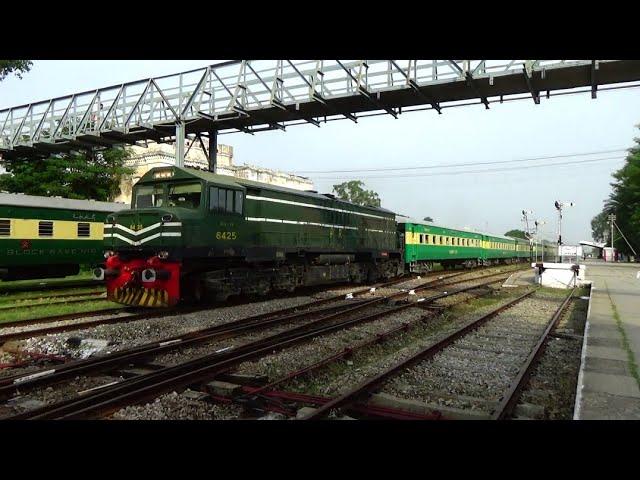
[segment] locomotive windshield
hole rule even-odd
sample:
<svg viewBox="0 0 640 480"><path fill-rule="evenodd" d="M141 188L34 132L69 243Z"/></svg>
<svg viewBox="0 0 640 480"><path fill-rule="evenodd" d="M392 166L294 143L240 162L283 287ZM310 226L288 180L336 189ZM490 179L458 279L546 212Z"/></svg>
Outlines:
<svg viewBox="0 0 640 480"><path fill-rule="evenodd" d="M202 194L202 187L200 183L194 183L180 184L174 184L169 186L168 199L168 206L195 209L199 208Z"/></svg>
<svg viewBox="0 0 640 480"><path fill-rule="evenodd" d="M135 200L132 206L134 208L162 207L164 203L164 189L162 185L154 185L152 186L140 186L136 189Z"/></svg>

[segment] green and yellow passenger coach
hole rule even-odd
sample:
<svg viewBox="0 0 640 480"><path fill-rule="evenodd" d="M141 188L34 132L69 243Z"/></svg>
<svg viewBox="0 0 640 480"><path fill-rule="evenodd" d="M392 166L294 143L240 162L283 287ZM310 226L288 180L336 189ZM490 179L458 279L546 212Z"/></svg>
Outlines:
<svg viewBox="0 0 640 480"><path fill-rule="evenodd" d="M63 277L79 273L81 265L94 266L103 260L103 238L104 220L108 214L124 207L122 203L91 201L7 193L0 193L0 278L5 281L12 280Z"/></svg>
<svg viewBox="0 0 640 480"><path fill-rule="evenodd" d="M530 259L530 242L526 240L446 227L412 220L398 222L398 228L400 235L404 237L406 270L410 272L419 273L431 271L435 263L439 263L446 269L461 265L470 268L481 265L489 265L502 263L507 264Z"/></svg>
<svg viewBox="0 0 640 480"><path fill-rule="evenodd" d="M185 298L199 299L204 295L222 300L233 294L263 294L271 290L291 291L299 286L316 285L342 281L359 282L391 277L403 272L402 247L398 241L394 213L381 208L360 206L337 199L333 195L290 189L188 168L164 167L148 171L134 187L131 209L109 215L104 226L107 261L96 271L96 278L106 278L108 297L123 303L146 306L170 306Z"/></svg>

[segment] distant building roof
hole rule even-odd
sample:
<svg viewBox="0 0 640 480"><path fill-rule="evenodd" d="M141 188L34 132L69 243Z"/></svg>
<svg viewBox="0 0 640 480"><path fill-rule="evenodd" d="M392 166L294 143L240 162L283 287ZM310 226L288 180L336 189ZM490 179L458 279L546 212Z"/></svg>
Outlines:
<svg viewBox="0 0 640 480"><path fill-rule="evenodd" d="M579 241L580 245L588 246L601 249L605 247L607 243L603 242L599 243L600 242L586 241Z"/></svg>

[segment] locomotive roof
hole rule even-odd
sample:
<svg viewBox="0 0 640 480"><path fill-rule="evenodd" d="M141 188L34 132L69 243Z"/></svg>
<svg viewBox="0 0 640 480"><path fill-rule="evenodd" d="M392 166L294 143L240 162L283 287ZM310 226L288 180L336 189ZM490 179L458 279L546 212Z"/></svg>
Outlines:
<svg viewBox="0 0 640 480"><path fill-rule="evenodd" d="M83 200L54 197L36 196L14 193L6 193L2 192L0 195L0 206L8 206L31 207L53 209L59 209L106 212L110 213L127 208L126 203L117 203L88 200Z"/></svg>
<svg viewBox="0 0 640 480"><path fill-rule="evenodd" d="M325 201L332 200L364 209L385 213L391 215L395 215L395 213L382 207L362 206L337 198L330 197L316 192L300 190L234 177L216 174L203 170L189 168L175 167L170 167L201 179L221 185L238 188L243 187L251 187L315 199ZM140 180L139 183L145 181L154 181L153 175L153 171L166 169L169 167L157 167L149 170Z"/></svg>
<svg viewBox="0 0 640 480"><path fill-rule="evenodd" d="M510 240L526 240L524 239L506 236L487 232L472 230L460 228L441 225L434 223L421 220L413 219L409 217L405 217L401 215L397 215L406 220L398 220L398 223L409 223L448 229L453 230L469 233L477 234L482 235L498 238Z"/></svg>

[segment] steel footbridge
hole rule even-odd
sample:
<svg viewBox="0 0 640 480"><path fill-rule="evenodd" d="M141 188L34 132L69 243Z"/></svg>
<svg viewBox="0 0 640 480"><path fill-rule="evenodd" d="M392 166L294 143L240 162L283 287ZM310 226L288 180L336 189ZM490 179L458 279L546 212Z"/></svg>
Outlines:
<svg viewBox="0 0 640 480"><path fill-rule="evenodd" d="M199 69L97 89L0 110L0 154L4 159L46 157L53 154L153 141L176 143L176 163L181 166L184 156L184 139L188 136L197 137L204 148L202 137L209 137L212 147L209 151L210 163L214 166L218 132L240 131L252 134L266 130L283 129L292 124L307 123L318 127L329 119L342 118L357 122L360 114L376 111L396 117L416 106L441 114L445 108L471 101L484 105L489 110L491 102L525 94L536 104L552 91L586 87L594 99L600 85L640 81L640 61L626 60L266 60L239 60L209 66Z"/></svg>

